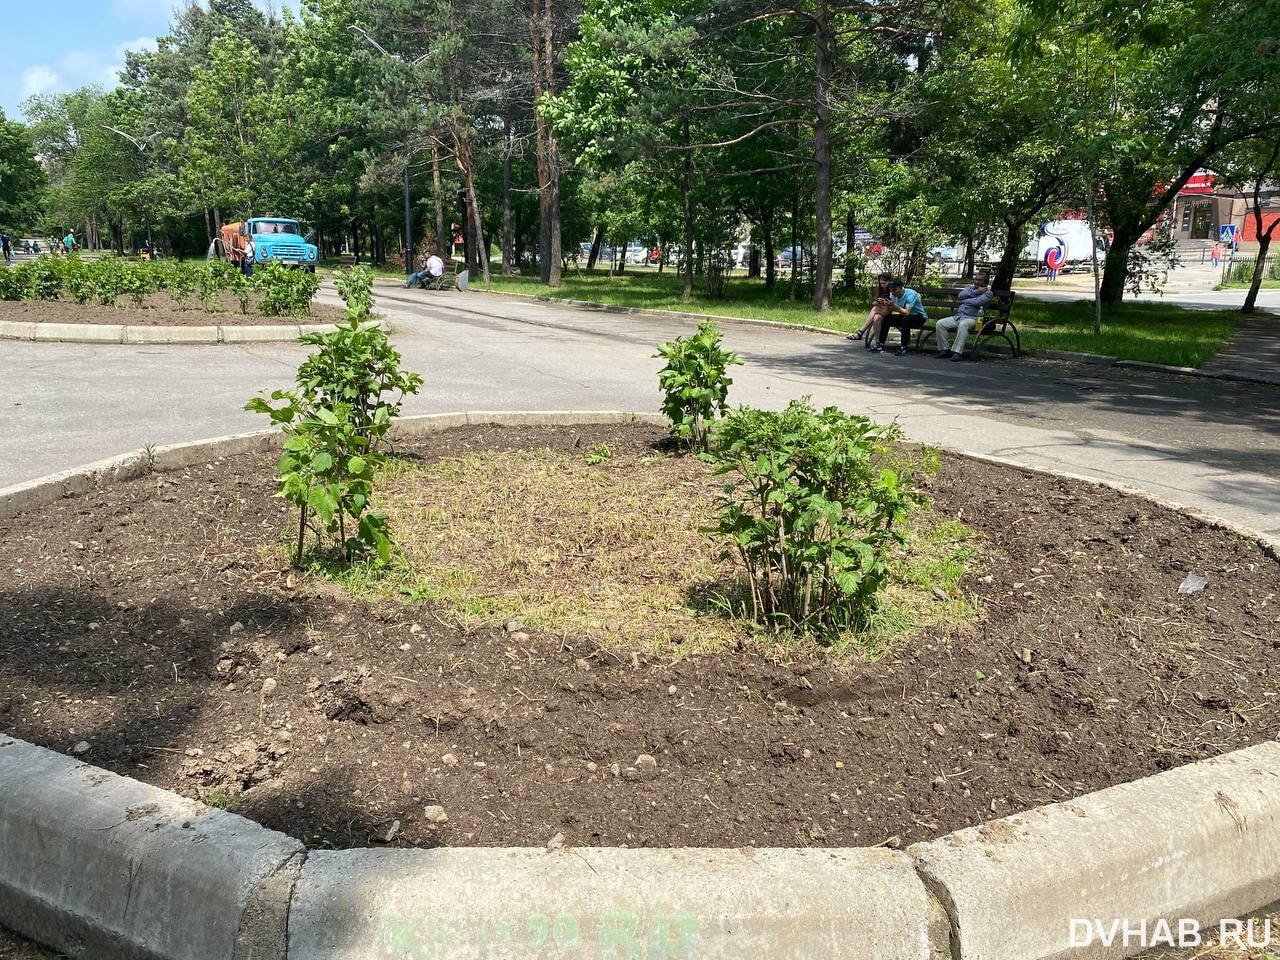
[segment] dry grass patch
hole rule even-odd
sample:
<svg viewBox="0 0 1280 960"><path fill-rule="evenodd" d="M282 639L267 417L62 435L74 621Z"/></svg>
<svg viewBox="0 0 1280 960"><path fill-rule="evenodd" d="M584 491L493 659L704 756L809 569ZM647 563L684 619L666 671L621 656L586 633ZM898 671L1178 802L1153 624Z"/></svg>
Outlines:
<svg viewBox="0 0 1280 960"><path fill-rule="evenodd" d="M487 451L426 463L407 458L389 462L378 485L378 505L388 514L399 552L387 572L359 566L339 576L353 590L431 603L467 627L516 619L538 631L605 635L622 646L673 653L709 651L756 641L791 650L805 641L766 634L745 618L746 586L733 563L720 558L716 540L700 530L710 523L721 483L704 463L691 456L613 454L600 448L573 456L544 449L512 452ZM831 652L876 658L898 637L949 621L959 623L975 617L978 606L959 591L959 582L977 561L976 535L965 526L924 512L915 520L910 549L897 559L894 579L877 620L867 632L838 638Z"/></svg>

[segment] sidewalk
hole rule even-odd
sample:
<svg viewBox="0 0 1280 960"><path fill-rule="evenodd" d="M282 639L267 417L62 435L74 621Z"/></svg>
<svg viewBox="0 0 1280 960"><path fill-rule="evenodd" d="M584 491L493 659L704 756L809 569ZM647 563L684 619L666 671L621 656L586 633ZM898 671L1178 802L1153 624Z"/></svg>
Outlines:
<svg viewBox="0 0 1280 960"><path fill-rule="evenodd" d="M1201 368L1202 373L1213 376L1246 377L1280 386L1280 317L1266 312L1250 316L1241 323L1234 334L1217 354Z"/></svg>

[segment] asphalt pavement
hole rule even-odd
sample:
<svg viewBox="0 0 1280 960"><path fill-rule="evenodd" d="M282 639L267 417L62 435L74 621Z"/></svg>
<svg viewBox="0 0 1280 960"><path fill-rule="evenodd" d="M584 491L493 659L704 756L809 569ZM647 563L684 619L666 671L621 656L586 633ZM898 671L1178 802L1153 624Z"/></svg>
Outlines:
<svg viewBox="0 0 1280 960"><path fill-rule="evenodd" d="M731 401L777 408L799 395L883 420L897 419L915 440L1133 485L1169 500L1280 536L1280 388L1033 360L950 363L923 356L872 355L841 338L747 324L725 323L726 341L746 362L734 371ZM243 402L257 391L287 385L304 348L288 344L192 346L93 345L0 341L0 410L0 487L138 448L264 427L266 419L242 411ZM623 315L474 293L410 291L379 285L379 309L391 317L406 366L426 376L424 393L405 402L406 413L476 410L657 410L655 344L693 329L692 321Z"/></svg>

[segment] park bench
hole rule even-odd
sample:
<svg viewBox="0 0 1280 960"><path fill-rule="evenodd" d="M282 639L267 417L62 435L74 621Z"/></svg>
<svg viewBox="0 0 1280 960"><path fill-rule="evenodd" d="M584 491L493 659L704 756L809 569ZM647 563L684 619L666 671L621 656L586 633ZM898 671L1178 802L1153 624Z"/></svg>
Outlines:
<svg viewBox="0 0 1280 960"><path fill-rule="evenodd" d="M1020 335L1010 316L1014 295L1013 291L993 291L993 298L983 311L980 328L975 327L966 346L969 352L976 357L981 349L996 340L1002 340L1008 347L1012 356L1016 358L1021 354ZM945 287L916 287L929 318L917 332L914 348L918 351L937 336L934 327L937 320L954 315L956 306L956 298L963 286Z"/></svg>
<svg viewBox="0 0 1280 960"><path fill-rule="evenodd" d="M421 281L417 285L420 289L433 290L447 290L455 285L458 269L458 261L447 258L443 258L444 267L441 276L437 278L429 277Z"/></svg>

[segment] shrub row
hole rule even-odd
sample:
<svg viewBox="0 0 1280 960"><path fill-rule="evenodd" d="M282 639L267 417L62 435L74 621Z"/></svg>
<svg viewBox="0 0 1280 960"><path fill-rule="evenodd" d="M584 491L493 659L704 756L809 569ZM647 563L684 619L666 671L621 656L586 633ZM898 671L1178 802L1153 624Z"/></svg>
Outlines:
<svg viewBox="0 0 1280 960"><path fill-rule="evenodd" d="M286 267L272 260L248 277L226 261L136 261L113 257L85 260L78 257L58 258L43 256L19 263L10 270L0 272L0 300L54 300L67 297L78 303L114 306L121 297L128 297L139 307L150 293L166 292L180 305L196 295L206 310L212 311L228 292L238 301L242 313L248 313L256 297L258 313L274 316L295 316L309 314L310 303L319 286L315 274Z"/></svg>

